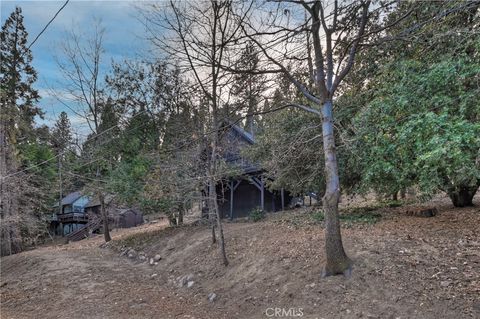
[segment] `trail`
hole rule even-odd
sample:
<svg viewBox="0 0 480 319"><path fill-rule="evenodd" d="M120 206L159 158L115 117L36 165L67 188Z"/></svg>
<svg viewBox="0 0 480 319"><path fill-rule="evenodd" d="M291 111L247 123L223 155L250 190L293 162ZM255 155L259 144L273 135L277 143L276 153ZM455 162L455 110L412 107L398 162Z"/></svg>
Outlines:
<svg viewBox="0 0 480 319"><path fill-rule="evenodd" d="M167 286L151 277L162 269L154 269L146 264L133 263L107 248L100 248L103 238L99 237L67 245L43 247L16 255L6 257L1 259L1 318L224 318L213 309L203 309L196 305L200 298L185 298L168 289ZM114 239L118 239L120 235L114 235Z"/></svg>

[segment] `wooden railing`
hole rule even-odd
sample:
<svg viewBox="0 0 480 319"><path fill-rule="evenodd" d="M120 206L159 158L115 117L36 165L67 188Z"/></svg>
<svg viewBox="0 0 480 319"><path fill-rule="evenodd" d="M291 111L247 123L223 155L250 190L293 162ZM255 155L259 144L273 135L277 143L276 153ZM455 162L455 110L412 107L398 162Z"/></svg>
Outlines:
<svg viewBox="0 0 480 319"><path fill-rule="evenodd" d="M85 213L80 213L73 212L69 213L59 214L57 216L58 221L61 222L83 222L88 221L88 215Z"/></svg>
<svg viewBox="0 0 480 319"><path fill-rule="evenodd" d="M90 234L100 228L102 224L102 219L98 218L91 220L81 228L71 233L66 236L66 240L67 242L72 241L76 241L89 237Z"/></svg>

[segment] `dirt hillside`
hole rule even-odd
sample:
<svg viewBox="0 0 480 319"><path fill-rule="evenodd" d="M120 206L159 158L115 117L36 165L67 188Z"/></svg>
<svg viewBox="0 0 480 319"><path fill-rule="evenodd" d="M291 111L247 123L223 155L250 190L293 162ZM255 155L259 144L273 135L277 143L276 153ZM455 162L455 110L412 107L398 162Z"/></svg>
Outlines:
<svg viewBox="0 0 480 319"><path fill-rule="evenodd" d="M210 230L205 226L190 226L171 229L161 224L146 225L140 228L115 232L113 242L106 247L102 246L102 238L98 237L67 245L45 247L1 259L1 318L270 318L276 308L283 309L283 317L325 318L480 318L480 198L477 194L475 208L454 209L444 197L432 202L439 210L438 216L428 218L412 217L405 213L407 207L381 208L371 212L380 219L376 223L345 220L343 234L346 251L355 262L351 278L338 277L321 278L321 266L323 262L323 225L307 208L273 215L257 223L225 223L225 236L230 265L226 268L220 264L216 244L211 244ZM150 266L150 259L156 256L159 261Z"/></svg>

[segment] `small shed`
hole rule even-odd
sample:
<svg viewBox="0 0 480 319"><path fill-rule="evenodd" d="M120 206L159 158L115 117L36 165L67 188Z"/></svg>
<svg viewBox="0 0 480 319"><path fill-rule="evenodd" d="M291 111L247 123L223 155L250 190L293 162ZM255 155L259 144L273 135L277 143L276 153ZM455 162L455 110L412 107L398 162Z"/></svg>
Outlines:
<svg viewBox="0 0 480 319"><path fill-rule="evenodd" d="M144 223L143 214L139 211L135 209L131 208L126 208L128 209L122 209L118 211L114 218L115 220L115 228L126 228L135 227L140 225Z"/></svg>
<svg viewBox="0 0 480 319"><path fill-rule="evenodd" d="M139 211L133 208L127 208L125 209L120 209L116 215L115 213L115 228L126 228L135 227L143 224L144 220L143 219L143 214Z"/></svg>

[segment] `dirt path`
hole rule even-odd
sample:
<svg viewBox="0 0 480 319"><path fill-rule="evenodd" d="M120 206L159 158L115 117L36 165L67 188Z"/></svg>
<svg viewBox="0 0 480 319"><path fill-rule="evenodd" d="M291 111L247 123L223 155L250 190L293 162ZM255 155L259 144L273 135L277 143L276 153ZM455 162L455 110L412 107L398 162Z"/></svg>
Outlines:
<svg viewBox="0 0 480 319"><path fill-rule="evenodd" d="M67 245L44 247L1 259L1 318L225 318L266 319L266 309L278 307L286 310L295 309L282 317L323 318L433 319L450 318L480 318L480 196L476 196L476 208L454 209L445 198L431 203L439 208L439 215L432 218L417 218L405 215L401 208L382 210L382 220L376 224L354 225L343 229L345 248L355 262L352 278L337 277L319 278L323 261L323 226L309 223L307 214L297 211L277 215L260 223L225 223L225 231L230 265L226 268L219 263L217 247L211 244L209 227L188 227L164 230L164 225L155 224L113 233L113 247L101 249L102 237L97 237ZM159 253L163 259L155 266L122 256L114 248L125 244L151 256ZM196 283L190 288L178 287L174 279L187 274L194 274ZM206 299L209 292L217 292L218 298L212 304ZM301 307L303 316L298 315Z"/></svg>
<svg viewBox="0 0 480 319"><path fill-rule="evenodd" d="M195 305L206 298L184 298L152 278L152 274L158 272L147 265L134 263L121 257L109 249L101 248L102 238L98 237L67 245L44 247L1 259L1 318L225 318L213 306L206 310ZM123 234L114 234L114 240L120 238Z"/></svg>

